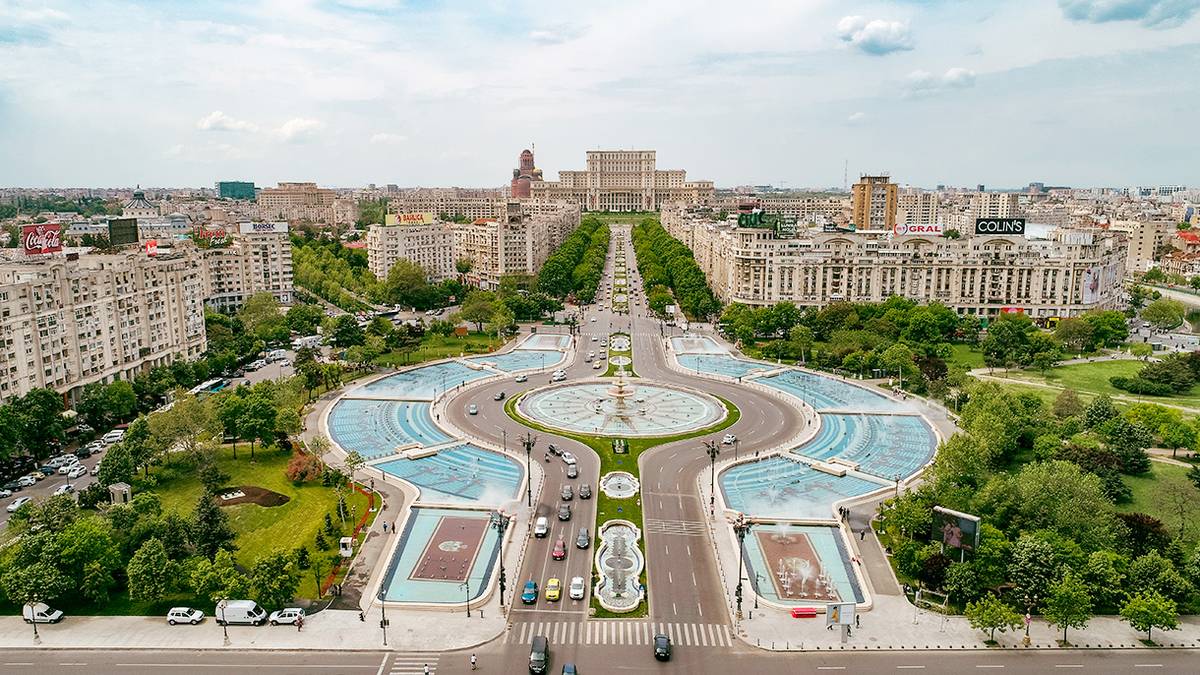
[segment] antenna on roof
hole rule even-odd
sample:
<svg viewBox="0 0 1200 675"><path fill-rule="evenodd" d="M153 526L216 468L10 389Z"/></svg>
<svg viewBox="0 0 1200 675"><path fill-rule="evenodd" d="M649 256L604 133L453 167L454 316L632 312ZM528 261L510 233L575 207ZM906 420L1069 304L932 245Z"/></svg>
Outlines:
<svg viewBox="0 0 1200 675"><path fill-rule="evenodd" d="M844 159L843 184L843 191L848 190L848 159Z"/></svg>

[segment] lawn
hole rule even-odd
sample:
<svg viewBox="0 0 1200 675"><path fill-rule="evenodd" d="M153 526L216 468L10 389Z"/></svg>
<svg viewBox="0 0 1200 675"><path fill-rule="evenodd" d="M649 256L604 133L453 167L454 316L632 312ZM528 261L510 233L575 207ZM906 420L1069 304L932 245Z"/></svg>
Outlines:
<svg viewBox="0 0 1200 675"><path fill-rule="evenodd" d="M1057 367L1050 370L1043 376L1034 372L1010 372L1010 379L1045 383L1057 387L1074 389L1080 393L1107 394L1114 397L1121 396L1142 401L1153 402L1177 406L1200 407L1200 387L1195 387L1185 395L1163 397L1159 396L1140 396L1117 389L1109 383L1109 378L1115 376L1133 377L1144 365L1141 361L1124 359L1118 360L1108 359L1085 363L1080 363ZM997 375L1003 375L1002 371L997 371Z"/></svg>
<svg viewBox="0 0 1200 675"><path fill-rule="evenodd" d="M402 367L430 361L459 356L464 354L468 355L490 353L505 344L488 333L473 332L463 337L445 336L427 333L421 342L421 346L411 353L390 352L382 355L375 359L375 364L383 366Z"/></svg>
<svg viewBox="0 0 1200 675"><path fill-rule="evenodd" d="M951 357L947 360L951 363L962 365L972 369L985 367L982 351L975 345L957 344L951 344Z"/></svg>
<svg viewBox="0 0 1200 675"><path fill-rule="evenodd" d="M254 485L287 496L290 500L281 506L265 507L254 504L240 504L224 508L237 535L236 559L241 566L249 568L257 558L276 550L290 551L301 545L307 546L313 555L318 553L313 542L317 533L323 526L325 513L336 515L337 498L335 491L316 482L294 485L284 474L291 452L272 450L257 452L253 463L249 458L249 444L240 444L236 461L232 457L232 445L220 448L217 464L230 478L226 483L231 486ZM164 510L190 516L202 492L202 486L193 474L180 473L149 488L159 495ZM353 491L348 502L355 516L360 518L367 508L367 497ZM304 573L299 594L303 597L315 597L315 582L310 573ZM330 538L328 556L336 548L337 540ZM349 519L344 529L347 534L353 529Z"/></svg>
<svg viewBox="0 0 1200 675"><path fill-rule="evenodd" d="M1123 476L1122 478L1132 491L1132 502L1117 506L1119 511L1146 513L1160 519L1173 536L1179 532L1181 520L1179 511L1171 507L1170 492L1163 489L1165 485L1178 485L1182 495L1190 495L1191 505L1200 505L1200 490L1196 490L1186 476L1190 468L1159 462L1151 462L1151 472L1140 476ZM1188 522L1188 528L1185 532L1185 538L1189 541L1194 541L1199 533L1197 527L1200 523L1194 510L1185 515Z"/></svg>

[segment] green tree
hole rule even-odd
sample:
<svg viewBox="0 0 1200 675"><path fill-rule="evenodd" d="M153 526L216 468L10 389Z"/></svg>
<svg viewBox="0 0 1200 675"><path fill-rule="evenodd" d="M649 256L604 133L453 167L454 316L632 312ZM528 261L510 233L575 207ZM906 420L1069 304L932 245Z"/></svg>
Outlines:
<svg viewBox="0 0 1200 675"><path fill-rule="evenodd" d="M345 348L357 345L365 344L365 336L353 315L345 314L334 318L329 332L331 344L336 347Z"/></svg>
<svg viewBox="0 0 1200 675"><path fill-rule="evenodd" d="M1128 339L1129 333L1126 318L1122 312L1110 310L1104 311L1097 310L1086 313L1081 317L1091 328L1093 346L1097 345L1110 348L1115 348Z"/></svg>
<svg viewBox="0 0 1200 675"><path fill-rule="evenodd" d="M131 599L150 602L160 601L170 592L175 576L174 564L169 558L162 541L155 537L150 537L131 558L126 569Z"/></svg>
<svg viewBox="0 0 1200 675"><path fill-rule="evenodd" d="M274 400L266 391L255 389L245 399L238 425L243 437L251 441L251 458L253 460L256 440L265 443L274 437L278 412Z"/></svg>
<svg viewBox="0 0 1200 675"><path fill-rule="evenodd" d="M296 304L286 311L286 322L289 329L303 336L313 335L324 319L324 314L319 306L310 304Z"/></svg>
<svg viewBox="0 0 1200 675"><path fill-rule="evenodd" d="M1010 629L1015 630L1023 624L1022 617L1018 613L995 596L988 595L979 600L967 603L964 614L968 619L972 628L984 631L989 635L989 641L993 642L996 630L1004 632Z"/></svg>
<svg viewBox="0 0 1200 675"><path fill-rule="evenodd" d="M70 582L51 561L40 560L26 565L13 565L0 576L0 584L6 597L23 606L50 601L64 596L70 590Z"/></svg>
<svg viewBox="0 0 1200 675"><path fill-rule="evenodd" d="M197 596L209 598L213 603L224 599L245 598L249 591L249 581L237 568L232 553L228 550L223 549L218 551L212 560L201 559L193 566L189 579L192 590Z"/></svg>
<svg viewBox="0 0 1200 675"><path fill-rule="evenodd" d="M228 516L217 506L215 495L206 491L198 500L192 514L191 527L191 538L197 553L209 559L213 558L220 549L231 550L235 548L236 535L229 523Z"/></svg>
<svg viewBox="0 0 1200 675"><path fill-rule="evenodd" d="M1082 629L1086 627L1092 615L1092 601L1085 584L1071 572L1067 572L1061 579L1050 587L1050 594L1046 601L1043 612L1047 620L1063 630L1063 642L1067 643L1067 630L1071 628Z"/></svg>
<svg viewBox="0 0 1200 675"><path fill-rule="evenodd" d="M1195 428L1181 420L1167 423L1159 427L1162 445L1172 449L1172 457L1176 456L1178 450L1195 446L1197 439Z"/></svg>
<svg viewBox="0 0 1200 675"><path fill-rule="evenodd" d="M291 603L299 587L300 575L292 555L284 552L277 551L256 560L249 574L250 596L264 607L282 608Z"/></svg>
<svg viewBox="0 0 1200 675"><path fill-rule="evenodd" d="M459 314L462 320L476 325L476 331L482 331L484 323L492 319L496 311L493 294L482 291L472 291L466 298L462 304Z"/></svg>
<svg viewBox="0 0 1200 675"><path fill-rule="evenodd" d="M10 404L18 440L18 447L27 454L37 459L43 459L51 455L60 447L65 436L65 425L62 415L64 409L62 396L52 389L39 388L30 391Z"/></svg>
<svg viewBox="0 0 1200 675"><path fill-rule="evenodd" d="M1152 302L1142 311L1141 316L1143 320L1148 322L1160 330L1167 330L1177 327L1181 324L1186 313L1186 308L1183 303L1178 301L1163 298Z"/></svg>
<svg viewBox="0 0 1200 675"><path fill-rule="evenodd" d="M806 362L806 356L810 351L815 340L812 329L804 325L795 325L789 332L789 340L800 354L802 364Z"/></svg>
<svg viewBox="0 0 1200 675"><path fill-rule="evenodd" d="M171 457L173 453L180 452L185 457L195 460L202 454L202 446L209 446L218 440L221 428L210 406L193 395L181 393L175 399L169 410L161 411L149 417L149 430L154 449Z"/></svg>
<svg viewBox="0 0 1200 675"><path fill-rule="evenodd" d="M1152 640L1152 629L1157 628L1165 630L1172 630L1178 628L1178 611L1176 603L1172 600L1164 597L1156 591L1151 591L1142 593L1138 593L1129 599L1121 609L1120 614L1123 620L1136 630L1146 632L1148 641Z"/></svg>
<svg viewBox="0 0 1200 675"><path fill-rule="evenodd" d="M390 302L418 309L426 309L430 308L432 298L426 272L421 266L409 260L401 259L395 262L388 272L385 284L385 292Z"/></svg>
<svg viewBox="0 0 1200 675"><path fill-rule="evenodd" d="M1062 419L1081 415L1084 411L1084 407L1083 403L1075 390L1071 389L1065 389L1058 394L1052 407L1052 411L1056 418Z"/></svg>
<svg viewBox="0 0 1200 675"><path fill-rule="evenodd" d="M1094 340L1092 324L1082 318L1067 318L1060 321L1055 329L1054 334L1059 340L1073 352L1081 354L1091 349Z"/></svg>
<svg viewBox="0 0 1200 675"><path fill-rule="evenodd" d="M120 482L130 483L136 474L137 466L133 459L130 449L123 441L109 448L99 466L98 481L101 485L108 486Z"/></svg>

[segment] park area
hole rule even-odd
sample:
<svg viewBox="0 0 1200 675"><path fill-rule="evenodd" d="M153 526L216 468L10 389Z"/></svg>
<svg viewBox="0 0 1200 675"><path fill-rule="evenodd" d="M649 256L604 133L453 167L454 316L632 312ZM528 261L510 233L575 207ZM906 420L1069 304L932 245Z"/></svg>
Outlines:
<svg viewBox="0 0 1200 675"><path fill-rule="evenodd" d="M453 335L445 336L427 332L416 349L410 352L395 351L383 354L374 360L375 364L380 366L401 367L463 355L485 354L494 351L504 344L493 335L479 332L473 332L461 337Z"/></svg>
<svg viewBox="0 0 1200 675"><path fill-rule="evenodd" d="M1050 399L1061 389L1075 389L1081 396L1107 394L1116 402L1152 402L1170 406L1200 410L1200 385L1183 394L1171 396L1137 395L1115 388L1108 379L1112 377L1134 377L1145 365L1144 361L1129 359L1098 359L1091 362L1070 364L1049 369L1044 375L1031 371L1013 372L995 371L994 375L1015 383L1025 382L1034 387L1051 388Z"/></svg>

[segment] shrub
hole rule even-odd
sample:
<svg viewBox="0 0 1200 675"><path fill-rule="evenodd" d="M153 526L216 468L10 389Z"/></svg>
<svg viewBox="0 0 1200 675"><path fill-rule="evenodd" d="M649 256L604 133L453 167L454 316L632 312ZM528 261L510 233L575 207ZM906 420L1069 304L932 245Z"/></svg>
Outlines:
<svg viewBox="0 0 1200 675"><path fill-rule="evenodd" d="M294 483L301 483L315 480L323 476L325 469L324 465L316 455L296 454L291 458L285 471L286 476Z"/></svg>
<svg viewBox="0 0 1200 675"><path fill-rule="evenodd" d="M1118 389L1124 390L1134 394L1156 396L1169 396L1176 392L1171 386L1147 380L1140 377L1132 377L1114 376L1109 379L1111 385Z"/></svg>

